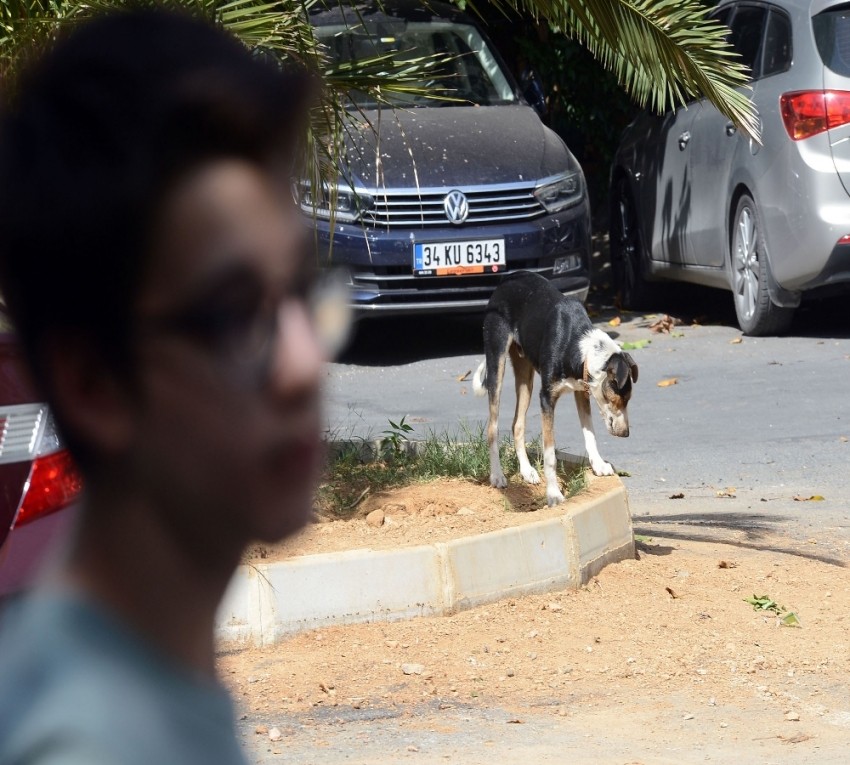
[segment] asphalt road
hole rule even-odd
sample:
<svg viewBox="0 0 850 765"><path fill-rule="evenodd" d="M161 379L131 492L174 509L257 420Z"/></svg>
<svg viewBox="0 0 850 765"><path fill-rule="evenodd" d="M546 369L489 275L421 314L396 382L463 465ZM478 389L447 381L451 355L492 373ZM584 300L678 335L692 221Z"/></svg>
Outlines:
<svg viewBox="0 0 850 765"><path fill-rule="evenodd" d="M595 323L621 342L652 341L631 352L641 371L630 406L631 437L622 440L607 434L599 415L594 416L601 454L629 476L624 478L638 532L670 535L728 532L757 547L764 534L774 530L802 542L817 538L823 557L850 555L850 404L850 316L840 299L801 308L789 335L778 338L743 338L734 321L729 293L678 285L657 305L657 312L684 319L670 334L651 332L649 315L619 313L602 295L589 304ZM448 433L462 438L466 428L474 432L486 424L487 401L473 395L470 377L482 359L481 317L420 317L363 320L341 362L330 366L326 387L328 430L336 438L374 438L403 416L415 427L415 437ZM583 443L573 403L565 396L556 413L557 447L582 455ZM514 404L512 376L508 371L502 398L501 433L510 433ZM540 433L540 418L536 395L528 414L528 439ZM677 382L662 388L658 383L673 379ZM609 322L619 316L619 327Z"/></svg>

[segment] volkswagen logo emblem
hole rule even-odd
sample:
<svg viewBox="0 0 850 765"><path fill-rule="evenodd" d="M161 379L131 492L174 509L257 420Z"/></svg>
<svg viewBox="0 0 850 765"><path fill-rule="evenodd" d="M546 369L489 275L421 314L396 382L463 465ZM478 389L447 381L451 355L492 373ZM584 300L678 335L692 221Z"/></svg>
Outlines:
<svg viewBox="0 0 850 765"><path fill-rule="evenodd" d="M469 212L469 205L466 197L460 190L453 190L444 198L444 209L447 217L450 222L457 225L464 223L468 216Z"/></svg>

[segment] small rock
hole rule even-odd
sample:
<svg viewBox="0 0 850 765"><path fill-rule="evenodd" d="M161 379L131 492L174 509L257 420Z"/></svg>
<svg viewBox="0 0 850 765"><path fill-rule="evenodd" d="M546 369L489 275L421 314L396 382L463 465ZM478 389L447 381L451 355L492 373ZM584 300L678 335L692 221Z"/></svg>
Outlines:
<svg viewBox="0 0 850 765"><path fill-rule="evenodd" d="M399 641L395 640L385 640L385 645L389 648L393 649L398 647L399 643Z"/></svg>
<svg viewBox="0 0 850 765"><path fill-rule="evenodd" d="M785 721L800 721L800 715L796 712L790 711L785 714Z"/></svg>
<svg viewBox="0 0 850 765"><path fill-rule="evenodd" d="M532 630L527 633L526 634L526 638L532 639L536 637L539 634L537 630Z"/></svg>
<svg viewBox="0 0 850 765"><path fill-rule="evenodd" d="M420 675L424 672L424 667L422 664L412 663L405 663L401 665L402 674L409 675Z"/></svg>
<svg viewBox="0 0 850 765"><path fill-rule="evenodd" d="M416 746L412 745L408 745L410 746L407 746L407 751L410 752L419 752L419 750Z"/></svg>
<svg viewBox="0 0 850 765"><path fill-rule="evenodd" d="M255 729L255 733L259 735L264 735L269 733L269 728L265 725L258 725Z"/></svg>
<svg viewBox="0 0 850 765"><path fill-rule="evenodd" d="M721 722L720 724L720 728L724 728L724 729L728 727L728 723L724 722Z"/></svg>
<svg viewBox="0 0 850 765"><path fill-rule="evenodd" d="M468 507L462 507L457 510L457 515L466 516L474 515L475 511Z"/></svg>
<svg viewBox="0 0 850 765"><path fill-rule="evenodd" d="M506 675L507 677L511 678L515 676L515 674L514 670L510 669L512 670L507 670Z"/></svg>
<svg viewBox="0 0 850 765"><path fill-rule="evenodd" d="M375 528L383 526L385 521L385 514L383 509L376 509L369 513L366 517L367 524Z"/></svg>
<svg viewBox="0 0 850 765"><path fill-rule="evenodd" d="M270 729L268 733L269 740L274 742L279 741L282 737L282 732L277 727L273 727L275 728Z"/></svg>
<svg viewBox="0 0 850 765"><path fill-rule="evenodd" d="M693 714L687 713L683 716L683 720L688 721L688 720L692 720L696 717Z"/></svg>
<svg viewBox="0 0 850 765"><path fill-rule="evenodd" d="M552 603L547 604L546 608L550 611L555 612L563 612L563 606L559 603L552 602Z"/></svg>

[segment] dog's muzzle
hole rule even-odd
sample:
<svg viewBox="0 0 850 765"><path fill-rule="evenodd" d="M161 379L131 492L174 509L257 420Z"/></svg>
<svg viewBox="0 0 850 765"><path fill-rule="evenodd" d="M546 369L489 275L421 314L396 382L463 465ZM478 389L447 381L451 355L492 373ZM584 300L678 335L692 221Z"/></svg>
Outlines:
<svg viewBox="0 0 850 765"><path fill-rule="evenodd" d="M629 427L628 420L624 417L612 417L606 417L606 424L609 434L619 437L629 437Z"/></svg>

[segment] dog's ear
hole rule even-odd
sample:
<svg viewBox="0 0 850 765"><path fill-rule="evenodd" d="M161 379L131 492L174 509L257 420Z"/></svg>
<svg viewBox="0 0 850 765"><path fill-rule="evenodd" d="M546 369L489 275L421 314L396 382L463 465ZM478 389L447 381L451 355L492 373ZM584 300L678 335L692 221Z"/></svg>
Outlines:
<svg viewBox="0 0 850 765"><path fill-rule="evenodd" d="M631 356L627 353L623 353L622 355L626 363L628 364L632 381L634 383L636 383L638 379L638 367Z"/></svg>
<svg viewBox="0 0 850 765"><path fill-rule="evenodd" d="M630 370L626 360L623 358L624 354L614 354L609 359L606 367L608 376L613 380L618 390L622 389L625 385L629 378Z"/></svg>
<svg viewBox="0 0 850 765"><path fill-rule="evenodd" d="M622 389L630 377L634 384L638 378L638 368L631 356L627 353L619 353L610 357L607 366L607 370L608 376L614 380L618 389Z"/></svg>

